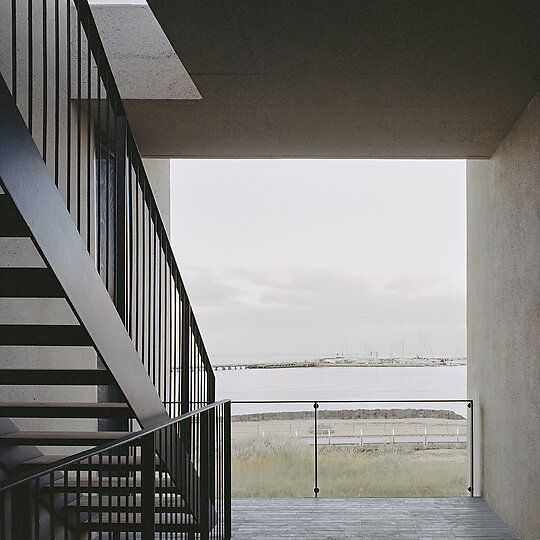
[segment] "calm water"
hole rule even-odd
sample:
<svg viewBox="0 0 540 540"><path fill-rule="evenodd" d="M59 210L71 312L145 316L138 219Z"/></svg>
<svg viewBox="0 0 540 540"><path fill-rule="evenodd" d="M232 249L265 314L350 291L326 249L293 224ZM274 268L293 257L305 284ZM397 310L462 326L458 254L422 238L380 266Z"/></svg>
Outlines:
<svg viewBox="0 0 540 540"><path fill-rule="evenodd" d="M409 404L394 404L391 400L456 399L466 399L466 366L448 367L340 367L257 369L225 371L216 371L217 399L246 400L359 400L386 400L381 404L322 404L323 408L418 408L449 409L464 415L466 411L466 405L458 403L430 404L413 403ZM294 404L235 404L233 408L233 414L256 412L312 409L312 405Z"/></svg>

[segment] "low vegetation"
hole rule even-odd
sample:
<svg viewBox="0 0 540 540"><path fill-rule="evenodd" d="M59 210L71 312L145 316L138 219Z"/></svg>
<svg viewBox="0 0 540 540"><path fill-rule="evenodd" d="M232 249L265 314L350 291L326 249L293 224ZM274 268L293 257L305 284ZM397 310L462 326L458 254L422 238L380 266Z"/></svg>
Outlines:
<svg viewBox="0 0 540 540"><path fill-rule="evenodd" d="M353 448L320 447L318 469L320 497L398 497L467 496L466 462L467 458L465 449L414 450L401 445L387 444L372 450L364 450ZM313 447L295 438L256 437L233 441L232 472L232 485L233 497L313 497L314 466Z"/></svg>

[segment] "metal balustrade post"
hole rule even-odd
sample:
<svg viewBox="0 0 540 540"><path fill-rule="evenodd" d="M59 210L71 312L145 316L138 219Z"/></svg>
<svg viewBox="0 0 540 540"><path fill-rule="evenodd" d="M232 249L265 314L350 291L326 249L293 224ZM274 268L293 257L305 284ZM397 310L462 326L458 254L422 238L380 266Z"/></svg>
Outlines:
<svg viewBox="0 0 540 540"><path fill-rule="evenodd" d="M313 405L314 409L314 495L317 499L319 493L318 480L318 423L317 412L320 405L315 401Z"/></svg>
<svg viewBox="0 0 540 540"><path fill-rule="evenodd" d="M210 487L213 482L213 478L211 474L210 459L214 457L210 455L210 423L209 410L204 410L200 416L200 427L199 450L200 454L199 458L200 466L199 476L200 480L200 501L199 524L201 528L200 536L201 540L208 540L209 536L210 520Z"/></svg>
<svg viewBox="0 0 540 540"><path fill-rule="evenodd" d="M180 388L181 414L189 413L190 371L190 310L186 292L182 286L181 293L181 301L182 305L181 318L181 341L180 370Z"/></svg>
<svg viewBox="0 0 540 540"><path fill-rule="evenodd" d="M469 401L468 406L470 417L470 433L468 433L468 439L469 451L470 459L469 457L470 475L469 473L470 481L470 485L468 489L471 497L474 497L474 408L473 401Z"/></svg>
<svg viewBox="0 0 540 540"><path fill-rule="evenodd" d="M142 439L141 452L141 518L142 532L141 536L142 540L155 540L155 433L151 433Z"/></svg>
<svg viewBox="0 0 540 540"><path fill-rule="evenodd" d="M115 200L114 217L114 258L113 265L114 301L119 314L125 325L127 316L126 309L126 271L127 267L126 260L126 168L127 126L127 122L125 116L115 116L115 130L115 179L114 196Z"/></svg>
<svg viewBox="0 0 540 540"><path fill-rule="evenodd" d="M231 505L232 494L231 491L231 402L229 401L223 404L223 417L224 427L223 432L224 442L223 440L224 448L223 458L224 460L224 494L224 513L225 525L224 529L225 535L225 539L230 539L232 534Z"/></svg>
<svg viewBox="0 0 540 540"><path fill-rule="evenodd" d="M209 404L215 402L215 376L213 371L207 371L207 387L206 404ZM210 360L207 360L205 366L208 366Z"/></svg>

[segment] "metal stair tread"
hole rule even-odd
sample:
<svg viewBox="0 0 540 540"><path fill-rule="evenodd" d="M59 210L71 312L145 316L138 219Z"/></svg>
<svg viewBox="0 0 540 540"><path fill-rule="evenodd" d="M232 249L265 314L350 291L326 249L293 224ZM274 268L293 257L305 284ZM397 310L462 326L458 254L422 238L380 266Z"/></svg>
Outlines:
<svg viewBox="0 0 540 540"><path fill-rule="evenodd" d="M35 431L23 431L19 432L4 434L0 435L0 447L8 446L41 445L49 445L53 446L64 445L72 445L76 446L93 445L99 443L109 442L130 434L130 432L109 432L105 431L95 432Z"/></svg>
<svg viewBox="0 0 540 540"><path fill-rule="evenodd" d="M0 268L0 297L21 298L59 298L64 296L62 289L52 271L49 268L7 267L5 268Z"/></svg>
<svg viewBox="0 0 540 540"><path fill-rule="evenodd" d="M110 489L130 487L131 488L142 488L141 479L137 476L135 484L133 481L133 476L128 478L124 476L120 477L114 476L110 477L103 477L99 480L94 478L90 483L87 478L82 478L78 481L68 477L67 483L64 478L55 481L54 486L63 488L66 487L71 488L90 489L105 488ZM156 483L155 488L174 488L175 486L169 476L166 479ZM43 487L49 489L49 485Z"/></svg>
<svg viewBox="0 0 540 540"><path fill-rule="evenodd" d="M132 514L121 512L114 512L110 513L104 512L101 513L97 512L92 514L92 521L88 521L81 525L84 527L89 527L93 525L122 524L141 524L141 516L139 512L136 512ZM194 525L192 515L179 511L178 513L187 521L185 518L189 518L189 522L177 523L172 519L173 517L170 512L167 516L155 516L155 525ZM169 518L165 524L163 517Z"/></svg>
<svg viewBox="0 0 540 540"><path fill-rule="evenodd" d="M61 324L55 325L31 324L0 324L0 345L25 346L93 346L92 342L85 328L80 325L65 325Z"/></svg>
<svg viewBox="0 0 540 540"><path fill-rule="evenodd" d="M84 369L47 369L17 368L0 369L0 385L13 385L17 384L24 385L108 385L116 384L114 379L108 370L100 368Z"/></svg>
<svg viewBox="0 0 540 540"><path fill-rule="evenodd" d="M80 470L82 468L95 467L95 470L99 470L99 467L110 467L115 468L119 466L118 460L118 456L101 456L101 458L97 455L84 460L77 464L72 464L68 467L70 471ZM42 466L52 464L71 456L68 455L44 454L44 455L33 458L23 462L19 466L23 467ZM141 457L128 456L126 461L126 456L121 456L121 460L120 467L141 467ZM156 468L162 464L159 459L156 455L155 460ZM114 458L111 462L110 457Z"/></svg>
<svg viewBox="0 0 540 540"><path fill-rule="evenodd" d="M136 513L142 511L141 500L141 494L138 493L133 496L128 496L120 500L114 495L110 497L106 495L93 494L91 498L87 496L80 496L78 501L76 500L68 505L69 512L104 512L109 510L113 511L130 512ZM184 503L179 494L155 494L154 501L156 511L164 512L179 513L189 512L188 507Z"/></svg>
<svg viewBox="0 0 540 540"><path fill-rule="evenodd" d="M8 402L0 402L0 417L52 418L108 418L115 417L128 418L133 417L132 411L128 404L119 402L103 403L88 402L72 403L53 403L31 402L18 403Z"/></svg>

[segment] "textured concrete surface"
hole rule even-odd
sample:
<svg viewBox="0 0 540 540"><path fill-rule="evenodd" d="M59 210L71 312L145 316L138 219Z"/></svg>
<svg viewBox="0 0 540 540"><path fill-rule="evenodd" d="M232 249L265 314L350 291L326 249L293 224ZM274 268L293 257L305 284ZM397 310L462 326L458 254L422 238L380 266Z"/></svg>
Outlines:
<svg viewBox="0 0 540 540"><path fill-rule="evenodd" d="M525 540L540 539L540 446L539 442L540 424L540 95L537 95L490 160L467 162L468 276L468 393L475 401L475 420L479 470L476 476L480 483L477 488L498 513Z"/></svg>
<svg viewBox="0 0 540 540"><path fill-rule="evenodd" d="M320 539L382 539L386 540L469 539L473 538L496 539L514 539L518 538L481 498L427 498L325 499L306 498L302 499L232 499L232 540L293 539L303 540Z"/></svg>
<svg viewBox="0 0 540 540"><path fill-rule="evenodd" d="M198 91L150 9L147 5L93 5L92 11L122 99L161 99L168 100L189 99L202 99Z"/></svg>
<svg viewBox="0 0 540 540"><path fill-rule="evenodd" d="M445 2L429 0L392 1L384 0L271 1L249 0L233 3L214 0L147 0L203 98L197 101L128 100L126 107L143 155L156 157L193 156L214 157L490 157L540 86L540 3L535 0L523 0L518 3L487 0Z"/></svg>

